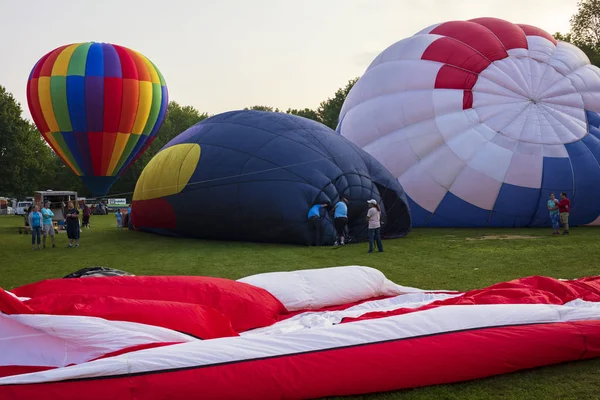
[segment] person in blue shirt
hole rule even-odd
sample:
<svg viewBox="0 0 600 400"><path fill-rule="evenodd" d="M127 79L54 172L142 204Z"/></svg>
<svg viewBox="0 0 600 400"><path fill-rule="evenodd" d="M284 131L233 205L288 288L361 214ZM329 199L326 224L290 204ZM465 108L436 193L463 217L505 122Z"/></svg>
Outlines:
<svg viewBox="0 0 600 400"><path fill-rule="evenodd" d="M32 235L32 250L41 250L40 249L40 244L41 232L43 228L43 217L39 210L39 206L35 205L33 209L28 216L28 220ZM35 248L36 240L37 242L37 249Z"/></svg>
<svg viewBox="0 0 600 400"><path fill-rule="evenodd" d="M549 194L549 199L547 203L547 207L549 211L550 217L552 223L553 231L552 235L560 235L560 216L558 204L558 200L555 197L554 193Z"/></svg>
<svg viewBox="0 0 600 400"><path fill-rule="evenodd" d="M320 204L314 204L310 209L308 213L308 218L309 234L312 240L308 245L310 246L312 242L314 246L322 246L322 222L321 217L322 209L329 205L325 203Z"/></svg>
<svg viewBox="0 0 600 400"><path fill-rule="evenodd" d="M43 208L41 212L43 217L43 227L42 231L43 237L43 248L47 247L46 246L46 238L48 235L51 236L52 248L55 248L55 233L52 219L54 216L53 212L50 209L50 202L46 201Z"/></svg>
<svg viewBox="0 0 600 400"><path fill-rule="evenodd" d="M346 198L341 198L336 204L334 210L334 224L337 234L338 238L334 245L345 245L345 234L348 223L348 207L347 209L348 201Z"/></svg>

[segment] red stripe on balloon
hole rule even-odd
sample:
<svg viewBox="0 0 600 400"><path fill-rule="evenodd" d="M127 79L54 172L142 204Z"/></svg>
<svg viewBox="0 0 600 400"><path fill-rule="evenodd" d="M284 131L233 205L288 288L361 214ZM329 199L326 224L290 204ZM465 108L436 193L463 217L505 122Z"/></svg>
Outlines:
<svg viewBox="0 0 600 400"><path fill-rule="evenodd" d="M35 66L33 70L31 75L31 79L38 78L40 75L41 70L46 60L49 56L52 53L48 53L41 58Z"/></svg>
<svg viewBox="0 0 600 400"><path fill-rule="evenodd" d="M501 19L493 18L478 18L470 20L470 21L481 25L490 30L501 42L506 50L521 48L524 49L528 49L528 45L526 37L522 29L520 29L517 25Z"/></svg>
<svg viewBox="0 0 600 400"><path fill-rule="evenodd" d="M38 78L32 78L28 83L28 90L27 97L29 106L31 113L33 119L35 124L43 135L50 132L50 130L44 118L39 99L38 86Z"/></svg>
<svg viewBox="0 0 600 400"><path fill-rule="evenodd" d="M111 77L104 77L104 113L103 130L104 132L117 133L119 128L121 109L123 98L123 81L121 78Z"/></svg>
<svg viewBox="0 0 600 400"><path fill-rule="evenodd" d="M506 50L496 35L484 26L474 22L464 21L451 21L440 25L431 31L431 34L435 34L453 38L466 45L471 47L480 53L492 62L498 60L508 57Z"/></svg>
<svg viewBox="0 0 600 400"><path fill-rule="evenodd" d="M449 65L444 65L439 71L436 78L435 87L437 89L472 89L478 79L478 75L474 73Z"/></svg>
<svg viewBox="0 0 600 400"><path fill-rule="evenodd" d="M135 63L130 55L125 48L117 45L114 45L119 57L121 66L122 74L122 79L138 79L138 75L137 70Z"/></svg>
<svg viewBox="0 0 600 400"><path fill-rule="evenodd" d="M130 133L133 128L135 121L139 99L139 86L137 69L135 63L130 54L125 48L115 45L115 48L119 56L122 72L122 95L120 117L118 132L123 133Z"/></svg>
<svg viewBox="0 0 600 400"><path fill-rule="evenodd" d="M93 176L102 176L102 143L105 135L101 132L88 132L87 134L89 143L90 155L92 160Z"/></svg>
<svg viewBox="0 0 600 400"><path fill-rule="evenodd" d="M160 370L111 376L99 376L33 384L0 385L0 398L19 400L54 398L65 400L80 399L83 392L87 400L175 399L196 398L201 390L203 399L296 399L354 395L460 382L570 361L600 357L600 320L570 322L484 328L442 333L412 338L366 343L359 345L231 362L215 360L214 364L171 370Z"/></svg>
<svg viewBox="0 0 600 400"><path fill-rule="evenodd" d="M47 59L44 62L40 71L39 72L39 77L48 77L52 75L52 69L58 56L68 45L66 45L58 48L53 51L49 54Z"/></svg>
<svg viewBox="0 0 600 400"><path fill-rule="evenodd" d="M37 372L51 370L57 367L35 366L31 366L9 365L2 365L0 368L0 378L4 377Z"/></svg>
<svg viewBox="0 0 600 400"><path fill-rule="evenodd" d="M132 51L128 49L126 49L135 64L137 70L138 76L139 81L148 81L148 82L152 81L150 73L147 66L143 60L139 55Z"/></svg>
<svg viewBox="0 0 600 400"><path fill-rule="evenodd" d="M477 74L489 66L490 61L474 49L455 39L447 37L443 37L433 42L423 53L422 59L425 60L435 61L461 68Z"/></svg>
<svg viewBox="0 0 600 400"><path fill-rule="evenodd" d="M469 109L472 108L473 104L473 95L472 91L468 90L465 90L463 96L463 110Z"/></svg>
<svg viewBox="0 0 600 400"><path fill-rule="evenodd" d="M518 25L524 32L527 36L537 36L542 37L550 41L555 45L558 43L556 39L551 35L547 32L540 28L534 26L523 24L518 24Z"/></svg>

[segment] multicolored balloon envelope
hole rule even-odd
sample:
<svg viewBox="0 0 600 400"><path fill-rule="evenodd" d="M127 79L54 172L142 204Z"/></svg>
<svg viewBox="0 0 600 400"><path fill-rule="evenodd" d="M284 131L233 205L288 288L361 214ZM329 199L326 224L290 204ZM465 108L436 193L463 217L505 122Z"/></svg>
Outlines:
<svg viewBox="0 0 600 400"><path fill-rule="evenodd" d="M574 45L556 40L546 32L530 25L516 25L500 19L481 18L468 21L455 21L434 25L387 48L372 63L350 92L341 112L338 132L358 145L385 165L404 187L409 198L414 226L493 226L516 227L551 225L546 204L550 193L566 192L572 202L570 224L583 225L600 221L600 75L600 69L592 65L584 53Z"/></svg>
<svg viewBox="0 0 600 400"><path fill-rule="evenodd" d="M152 142L162 123L167 112L168 94L164 78L154 64L140 53L121 46L104 43L79 43L60 47L47 54L36 63L28 79L27 90L28 103L35 124L47 142L64 162L95 195L105 195L121 173L144 152Z"/></svg>
<svg viewBox="0 0 600 400"><path fill-rule="evenodd" d="M343 195L349 200L348 215L351 236L360 240L367 238L368 232L366 222L367 200L373 198L381 204L386 223L382 230L385 237L402 237L410 228L410 214L404 192L394 177L379 163L365 152L324 125L304 118L286 114L254 111L234 111L212 117L193 126L168 143L146 166L136 185L132 207L132 220L136 229L162 234L210 239L305 244L310 242L307 214L314 203L336 203ZM334 244L335 232L330 214L323 220L324 244Z"/></svg>

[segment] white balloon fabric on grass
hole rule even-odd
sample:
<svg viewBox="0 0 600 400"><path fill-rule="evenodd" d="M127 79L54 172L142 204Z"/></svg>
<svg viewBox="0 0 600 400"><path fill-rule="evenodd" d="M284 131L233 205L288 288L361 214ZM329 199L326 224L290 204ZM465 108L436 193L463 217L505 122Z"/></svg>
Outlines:
<svg viewBox="0 0 600 400"><path fill-rule="evenodd" d="M237 281L262 288L268 291L282 303L288 311L312 310L354 302L367 298L373 298L381 296L393 296L413 292L422 292L422 290L398 285L389 280L382 272L373 268L361 266L343 266L320 269L311 269L288 272L273 272L254 275L242 278Z"/></svg>
<svg viewBox="0 0 600 400"><path fill-rule="evenodd" d="M591 65L586 55L574 45L556 40L547 31L528 25L518 25L496 18L481 18L468 21L452 21L432 26L387 48L372 63L350 92L341 111L337 132L361 147L385 165L399 181L409 197L414 226L463 227L497 226L504 227L549 226L550 222L546 205L550 193L566 192L572 203L570 222L575 225L598 223L600 214L600 101L600 69Z"/></svg>

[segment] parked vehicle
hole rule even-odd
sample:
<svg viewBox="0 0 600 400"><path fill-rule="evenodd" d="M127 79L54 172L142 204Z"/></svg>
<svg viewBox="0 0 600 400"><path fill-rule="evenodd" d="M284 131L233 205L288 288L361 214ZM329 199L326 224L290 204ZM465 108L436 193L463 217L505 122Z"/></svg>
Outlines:
<svg viewBox="0 0 600 400"><path fill-rule="evenodd" d="M45 191L36 191L34 196L36 204L39 204L41 208L46 201L50 201L50 210L54 213L53 221L63 221L65 217L64 216L63 212L69 201L73 201L76 202L78 198L77 196L77 192L73 191L59 191L47 190Z"/></svg>
<svg viewBox="0 0 600 400"><path fill-rule="evenodd" d="M21 202L17 202L17 206L15 210L15 214L18 215L25 215L27 214L29 209L33 203L32 201L19 201Z"/></svg>

